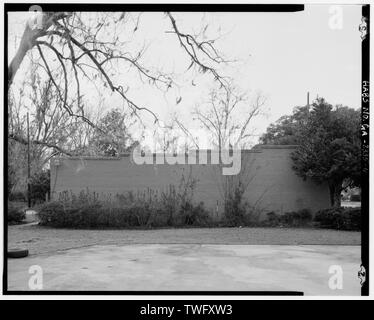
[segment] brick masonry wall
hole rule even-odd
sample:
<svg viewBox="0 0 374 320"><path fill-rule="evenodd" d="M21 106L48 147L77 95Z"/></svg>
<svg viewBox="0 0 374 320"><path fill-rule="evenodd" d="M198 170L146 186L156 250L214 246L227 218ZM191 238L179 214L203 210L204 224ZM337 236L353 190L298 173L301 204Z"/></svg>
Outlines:
<svg viewBox="0 0 374 320"><path fill-rule="evenodd" d="M105 194L111 193L115 194L130 191L142 191L148 188L160 190L166 190L170 184L179 185L182 175L186 177L190 175L197 179L194 200L198 202L203 201L206 207L212 210L213 214L219 216L223 209L223 185L226 179L237 179L237 176L223 176L221 168L217 165L174 165L162 164L158 165L148 164L138 165L134 163L130 155L118 158L69 158L51 159L51 187L52 197L56 198L60 192L68 190L77 193L87 188L92 191ZM267 146L260 148L242 152L241 174L248 186L245 193L245 197L249 202L265 212L274 211L280 213L307 208L314 212L318 210L329 206L329 194L327 184L317 185L311 181L304 181L293 172L290 156L293 146Z"/></svg>

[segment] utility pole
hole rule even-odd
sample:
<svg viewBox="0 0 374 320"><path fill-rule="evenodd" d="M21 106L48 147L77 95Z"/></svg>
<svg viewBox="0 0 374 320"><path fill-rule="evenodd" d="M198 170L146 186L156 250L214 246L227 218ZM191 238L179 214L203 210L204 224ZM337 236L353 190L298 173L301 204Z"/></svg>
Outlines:
<svg viewBox="0 0 374 320"><path fill-rule="evenodd" d="M28 207L31 208L31 186L30 181L31 177L30 170L30 142L29 123L29 114L27 111L27 191Z"/></svg>
<svg viewBox="0 0 374 320"><path fill-rule="evenodd" d="M309 105L310 107L309 100L309 92L307 92L307 107L309 112Z"/></svg>

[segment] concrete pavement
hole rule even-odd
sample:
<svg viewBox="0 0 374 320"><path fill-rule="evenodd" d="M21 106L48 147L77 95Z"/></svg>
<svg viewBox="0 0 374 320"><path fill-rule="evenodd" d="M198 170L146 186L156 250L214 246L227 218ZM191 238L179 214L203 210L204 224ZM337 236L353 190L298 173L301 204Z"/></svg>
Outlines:
<svg viewBox="0 0 374 320"><path fill-rule="evenodd" d="M303 291L305 295L360 295L360 284L357 274L360 264L360 246L322 245L304 245L300 246L280 245L223 245L171 244L133 244L131 245L97 245L30 256L22 259L8 259L8 290L29 290L30 267L36 265L41 267L42 273L43 290L73 290L156 291L213 291L267 291L271 290L284 291ZM335 265L340 266L342 271L343 288L335 290L329 289L329 278L334 275L329 273L329 268Z"/></svg>

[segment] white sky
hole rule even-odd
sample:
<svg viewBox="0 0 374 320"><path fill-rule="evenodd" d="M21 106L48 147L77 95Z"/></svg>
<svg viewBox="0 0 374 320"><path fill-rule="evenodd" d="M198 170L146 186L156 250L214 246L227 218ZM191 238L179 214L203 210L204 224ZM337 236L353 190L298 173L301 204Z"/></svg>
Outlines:
<svg viewBox="0 0 374 320"><path fill-rule="evenodd" d="M267 117L258 118L252 126L260 134L265 132L267 126L285 114L290 114L295 106L305 105L308 90L312 101L317 95L325 97L331 104L343 104L355 108L360 108L361 50L361 41L358 27L361 22L361 5L343 5L343 29L333 30L329 27L329 5L307 5L304 12L285 13L174 13L180 29L184 31L199 30L202 21L209 22L209 34L215 36L219 29L224 35L216 44L228 59L234 58L240 60L236 65L222 70L222 74L232 76L241 89L252 92L261 91L268 99ZM171 29L169 20L161 13L145 13L142 17L140 27L136 35L137 39L149 41L150 45L144 60L147 65L161 67L167 70L174 70L180 75L176 78L181 88L166 95L139 83L126 72L120 70L116 78L117 84L124 82L131 86L130 97L141 105L149 106L161 119L167 121L171 113L177 112L187 125L191 124L190 112L195 105L203 100L212 85L207 81L213 79L208 76L202 76L196 79L197 86L192 86L183 74L191 62L181 49L174 35L164 32ZM13 13L9 15L9 60L13 57L18 42L22 34L25 18L25 14ZM121 99L106 93L102 86L106 108L123 105ZM88 84L84 89L86 93L86 98L92 108L96 107L97 95ZM19 85L27 65L25 61L15 79L15 86ZM178 105L174 102L181 95L182 100Z"/></svg>

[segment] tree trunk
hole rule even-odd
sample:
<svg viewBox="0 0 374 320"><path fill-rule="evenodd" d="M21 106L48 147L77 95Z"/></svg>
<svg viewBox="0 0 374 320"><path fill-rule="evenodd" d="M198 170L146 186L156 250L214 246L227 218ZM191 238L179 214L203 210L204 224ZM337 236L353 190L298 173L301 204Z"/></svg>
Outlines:
<svg viewBox="0 0 374 320"><path fill-rule="evenodd" d="M27 53L35 44L36 34L41 31L33 31L26 23L26 26L23 34L21 40L20 44L17 51L8 68L8 91L18 70L23 60Z"/></svg>
<svg viewBox="0 0 374 320"><path fill-rule="evenodd" d="M330 184L329 182L330 201L330 203L332 207L340 207L341 205L341 197L342 185L341 183L331 182Z"/></svg>
<svg viewBox="0 0 374 320"><path fill-rule="evenodd" d="M46 36L46 30L54 23L63 18L71 15L71 13L61 12L45 12L42 16L41 21L38 21L38 25L31 29L29 23L26 23L25 29L18 49L8 68L8 91L18 70L24 58L29 50L33 48L36 44L37 37Z"/></svg>

